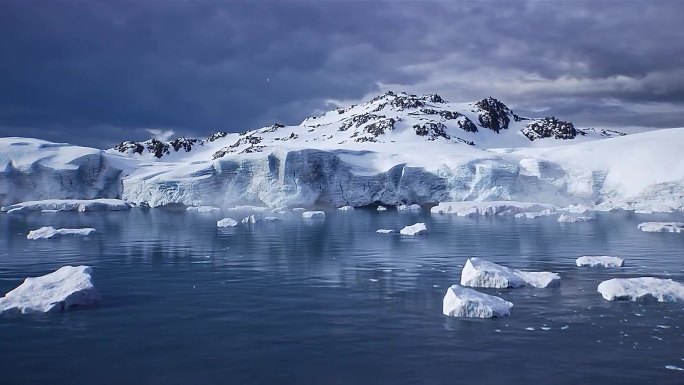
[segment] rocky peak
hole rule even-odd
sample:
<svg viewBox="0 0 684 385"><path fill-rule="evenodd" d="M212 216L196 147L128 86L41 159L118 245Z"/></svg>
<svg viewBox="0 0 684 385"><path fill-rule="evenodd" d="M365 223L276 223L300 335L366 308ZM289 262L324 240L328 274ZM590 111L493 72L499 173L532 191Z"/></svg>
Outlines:
<svg viewBox="0 0 684 385"><path fill-rule="evenodd" d="M536 139L548 138L563 139L573 139L577 136L578 132L571 122L561 121L553 116L540 119L534 120L526 125L521 131L524 135L532 141Z"/></svg>
<svg viewBox="0 0 684 385"><path fill-rule="evenodd" d="M474 103L473 106L477 109L472 112L477 112L479 121L481 126L492 130L497 133L503 129L508 129L510 119L513 115L510 109L506 105L494 98L489 97Z"/></svg>

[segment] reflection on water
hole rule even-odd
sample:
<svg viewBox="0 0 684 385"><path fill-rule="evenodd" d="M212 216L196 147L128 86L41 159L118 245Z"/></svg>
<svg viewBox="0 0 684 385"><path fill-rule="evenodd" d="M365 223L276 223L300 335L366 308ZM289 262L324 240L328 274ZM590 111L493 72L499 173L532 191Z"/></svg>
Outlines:
<svg viewBox="0 0 684 385"><path fill-rule="evenodd" d="M603 214L593 223L559 224L552 219L520 220L509 218L471 219L406 212L329 212L326 221L305 221L296 213L282 216L283 221L220 229L214 223L224 215L158 210L104 213L66 213L0 217L0 292L5 293L18 285L25 276L44 274L66 264L94 265L96 283L104 296L101 306L58 315L0 319L0 370L2 383L112 383L191 384L258 383L338 384L361 383L559 383L684 383L684 373L665 366L684 367L684 310L682 304L608 303L595 290L600 280L622 276L655 275L684 281L684 236L673 234L645 234L635 229L639 221L682 218L625 214ZM516 268L559 271L563 282L559 289L487 290L515 303L511 317L493 320L448 319L441 315L441 300L447 287L459 281L461 268L468 256L478 256ZM96 227L99 233L86 239L27 241L26 232L45 225L60 227ZM626 259L626 266L619 270L575 268L573 259L582 254L617 255ZM420 221L427 222L429 234L414 238L375 233L376 228L399 228Z"/></svg>

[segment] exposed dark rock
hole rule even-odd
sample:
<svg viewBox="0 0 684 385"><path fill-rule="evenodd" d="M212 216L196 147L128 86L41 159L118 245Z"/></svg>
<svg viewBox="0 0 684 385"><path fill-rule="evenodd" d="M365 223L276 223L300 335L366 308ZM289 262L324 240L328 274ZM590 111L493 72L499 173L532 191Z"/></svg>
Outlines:
<svg viewBox="0 0 684 385"><path fill-rule="evenodd" d="M527 124L526 127L521 130L523 134L531 140L544 138L567 139L574 139L577 135L577 131L572 123L559 120L554 117L545 117L545 118L533 121Z"/></svg>
<svg viewBox="0 0 684 385"><path fill-rule="evenodd" d="M218 132L213 134L206 139L210 142L213 142L218 139L226 137L228 135L227 132L220 131Z"/></svg>
<svg viewBox="0 0 684 385"><path fill-rule="evenodd" d="M156 139L152 139L145 142L145 145L148 151L148 152L152 153L155 157L160 158L164 155L168 155L170 153L169 149L169 145L160 141Z"/></svg>
<svg viewBox="0 0 684 385"><path fill-rule="evenodd" d="M473 105L480 111L477 111L480 124L483 127L491 129L497 133L503 129L507 129L510 122L510 117L512 114L509 108L499 101L491 97L488 97L477 102Z"/></svg>
<svg viewBox="0 0 684 385"><path fill-rule="evenodd" d="M428 102L433 103L445 103L445 101L440 95L436 94L426 94L420 97L424 101Z"/></svg>
<svg viewBox="0 0 684 385"><path fill-rule="evenodd" d="M124 153L129 152L129 151L134 153L141 154L145 149L145 147L139 143L131 141L125 141L113 146L114 150Z"/></svg>
<svg viewBox="0 0 684 385"><path fill-rule="evenodd" d="M404 93L400 94L395 96L390 102L391 105L395 107L400 111L405 109L412 108L418 108L422 107L426 104L415 95L411 95Z"/></svg>
<svg viewBox="0 0 684 385"><path fill-rule="evenodd" d="M203 141L196 139L189 139L184 137L180 137L170 142L169 143L176 152L180 150L181 148L185 150L185 152L190 152L194 145L203 145Z"/></svg>
<svg viewBox="0 0 684 385"><path fill-rule="evenodd" d="M417 135L422 136L428 136L430 140L435 140L440 137L449 140L450 136L446 132L446 127L443 123L435 122L424 122L426 123L417 124L413 126L414 129Z"/></svg>
<svg viewBox="0 0 684 385"><path fill-rule="evenodd" d="M469 118L465 117L464 118L458 121L457 123L461 129L462 129L467 132L478 132L477 126L469 119Z"/></svg>
<svg viewBox="0 0 684 385"><path fill-rule="evenodd" d="M373 135L376 137L380 135L384 134L388 131L394 129L394 125L396 121L394 118L385 118L375 122L367 125L364 129L365 132Z"/></svg>
<svg viewBox="0 0 684 385"><path fill-rule="evenodd" d="M365 114L356 115L344 121L344 123L340 126L339 131L346 131L353 126L358 127L372 120L382 119L386 117L383 115L377 115L369 113L363 113Z"/></svg>

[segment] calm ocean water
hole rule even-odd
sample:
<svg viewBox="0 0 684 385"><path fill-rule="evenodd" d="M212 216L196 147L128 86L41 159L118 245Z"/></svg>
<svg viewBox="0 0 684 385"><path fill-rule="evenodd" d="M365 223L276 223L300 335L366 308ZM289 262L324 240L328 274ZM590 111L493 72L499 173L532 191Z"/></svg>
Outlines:
<svg viewBox="0 0 684 385"><path fill-rule="evenodd" d="M468 218L388 211L328 212L327 221L305 221L296 213L283 216L283 221L217 230L215 221L227 215L239 220L247 214L205 214L157 209L114 213L67 213L20 216L0 214L0 295L19 285L24 277L46 274L65 264L92 264L96 283L104 298L100 305L65 314L0 318L0 384L444 384L467 383L500 384L684 384L684 345L684 304L609 303L595 291L599 281L610 278L650 275L684 281L684 234L644 234L635 228L643 220L683 220L674 215L601 214L596 222L559 224L552 219ZM516 268L559 271L563 282L559 289L483 290L514 302L511 316L492 320L449 319L441 314L442 298L448 286L459 282L461 266L473 255ZM48 225L59 227L96 227L96 237L27 241L27 231ZM576 268L573 260L580 255L616 255L626 259L626 267L617 270ZM376 228L398 228L421 221L426 223L430 233L421 237L375 234Z"/></svg>

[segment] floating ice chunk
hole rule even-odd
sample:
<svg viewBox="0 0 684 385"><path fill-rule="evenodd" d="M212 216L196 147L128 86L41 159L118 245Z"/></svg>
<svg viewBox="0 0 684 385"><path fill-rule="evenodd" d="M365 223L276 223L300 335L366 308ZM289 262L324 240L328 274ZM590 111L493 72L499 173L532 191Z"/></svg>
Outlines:
<svg viewBox="0 0 684 385"><path fill-rule="evenodd" d="M594 221L593 217L585 216L577 216L565 214L561 214L558 219L557 221L561 223L568 223L585 222Z"/></svg>
<svg viewBox="0 0 684 385"><path fill-rule="evenodd" d="M470 217L500 215L513 215L525 212L540 212L545 210L549 210L555 213L556 207L548 204L512 201L494 201L486 202L464 201L462 202L442 202L438 205L431 208L431 213L438 214L452 214L460 216Z"/></svg>
<svg viewBox="0 0 684 385"><path fill-rule="evenodd" d="M271 216L266 216L268 217L264 217L263 220L269 222L273 222L280 221L281 219L277 217Z"/></svg>
<svg viewBox="0 0 684 385"><path fill-rule="evenodd" d="M345 206L339 207L338 210L343 211L350 211L354 210L354 207L347 205Z"/></svg>
<svg viewBox="0 0 684 385"><path fill-rule="evenodd" d="M0 299L0 314L19 314L42 313L54 311L65 311L77 306L94 304L99 301L100 296L93 284L92 277L92 268L88 266L65 266L53 272L43 276L26 278L23 283Z"/></svg>
<svg viewBox="0 0 684 385"><path fill-rule="evenodd" d="M400 211L421 211L422 209L422 207L420 205L416 204L413 204L409 205L401 205L397 206L397 210Z"/></svg>
<svg viewBox="0 0 684 385"><path fill-rule="evenodd" d="M576 265L579 267L585 266L592 267L623 267L624 261L622 258L610 256L582 256L576 259Z"/></svg>
<svg viewBox="0 0 684 385"><path fill-rule="evenodd" d="M256 214L253 214L249 216L242 219L242 224L254 224L262 220L262 218L261 216Z"/></svg>
<svg viewBox="0 0 684 385"><path fill-rule="evenodd" d="M232 208L226 209L226 211L244 211L259 212L263 212L269 210L269 207L256 206L248 205L239 205ZM274 209L275 210L279 210L283 208L281 207L282 208Z"/></svg>
<svg viewBox="0 0 684 385"><path fill-rule="evenodd" d="M394 233L397 231L390 229L379 229L375 231L377 232L375 233L385 234Z"/></svg>
<svg viewBox="0 0 684 385"><path fill-rule="evenodd" d="M292 211L306 211L306 208L298 207L294 207L296 208L292 208Z"/></svg>
<svg viewBox="0 0 684 385"><path fill-rule="evenodd" d="M220 211L220 208L211 206L190 206L186 208L186 211L191 211L201 213L205 213L216 212Z"/></svg>
<svg viewBox="0 0 684 385"><path fill-rule="evenodd" d="M413 236L427 233L427 228L425 224L423 223L416 223L416 224L404 227L404 228L400 230L400 234L405 235Z"/></svg>
<svg viewBox="0 0 684 385"><path fill-rule="evenodd" d="M443 300L443 314L447 316L458 317L481 318L487 318L500 317L510 315L510 310L513 304L499 297L486 294L467 288L458 285L454 285L448 288Z"/></svg>
<svg viewBox="0 0 684 385"><path fill-rule="evenodd" d="M387 207L383 206L381 206L381 205L377 207L377 211L387 211Z"/></svg>
<svg viewBox="0 0 684 385"><path fill-rule="evenodd" d="M644 232L663 232L680 233L684 232L684 222L645 222L638 225L638 229Z"/></svg>
<svg viewBox="0 0 684 385"><path fill-rule="evenodd" d="M589 213L594 210L592 207L584 205L571 205L567 207L562 209L564 211L575 214L584 214Z"/></svg>
<svg viewBox="0 0 684 385"><path fill-rule="evenodd" d="M217 227L225 228L226 227L233 227L237 226L238 222L231 218L225 218L218 221L217 222Z"/></svg>
<svg viewBox="0 0 684 385"><path fill-rule="evenodd" d="M526 286L538 288L555 287L560 286L560 275L550 272L529 272L513 269L474 257L468 260L462 270L461 281L461 286L500 288L514 288Z"/></svg>
<svg viewBox="0 0 684 385"><path fill-rule="evenodd" d="M325 212L321 211L306 211L302 213L302 217L305 219L325 219Z"/></svg>
<svg viewBox="0 0 684 385"><path fill-rule="evenodd" d="M36 230L33 230L28 233L27 238L31 240L42 239L49 239L72 235L77 236L87 236L97 231L93 228L66 228L56 229L50 226L47 227L42 227Z"/></svg>
<svg viewBox="0 0 684 385"><path fill-rule="evenodd" d="M659 302L673 302L684 301L684 284L668 279L663 279L651 277L640 277L636 278L615 278L601 282L598 286L598 292L602 295L604 299L611 301L619 300L644 301L655 300Z"/></svg>
<svg viewBox="0 0 684 385"><path fill-rule="evenodd" d="M522 218L533 219L537 218L550 216L555 214L554 210L547 209L537 212L524 212L515 214L516 219L517 218Z"/></svg>
<svg viewBox="0 0 684 385"><path fill-rule="evenodd" d="M105 211L117 211L128 210L131 208L130 204L118 199L100 199L86 200L64 199L49 199L51 200L29 201L15 204L7 206L3 206L0 210L4 212L11 213L52 211L71 211L82 212Z"/></svg>

